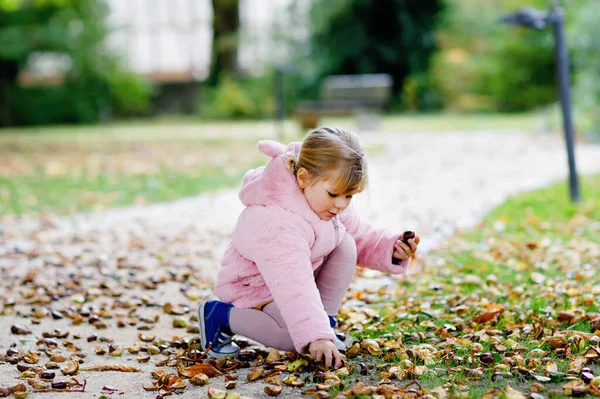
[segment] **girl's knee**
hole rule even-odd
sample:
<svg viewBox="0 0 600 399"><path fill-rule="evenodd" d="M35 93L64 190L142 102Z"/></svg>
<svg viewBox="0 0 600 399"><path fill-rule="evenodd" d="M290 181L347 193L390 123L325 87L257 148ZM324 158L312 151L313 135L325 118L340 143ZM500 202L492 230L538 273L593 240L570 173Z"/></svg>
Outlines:
<svg viewBox="0 0 600 399"><path fill-rule="evenodd" d="M354 261L357 259L357 250L356 243L354 239L350 234L346 233L342 239L341 243L336 249L336 254L339 254L339 256L343 256L348 259Z"/></svg>
<svg viewBox="0 0 600 399"><path fill-rule="evenodd" d="M282 329L274 334L272 338L271 346L277 349L285 351L294 351L295 347L289 333L286 329Z"/></svg>

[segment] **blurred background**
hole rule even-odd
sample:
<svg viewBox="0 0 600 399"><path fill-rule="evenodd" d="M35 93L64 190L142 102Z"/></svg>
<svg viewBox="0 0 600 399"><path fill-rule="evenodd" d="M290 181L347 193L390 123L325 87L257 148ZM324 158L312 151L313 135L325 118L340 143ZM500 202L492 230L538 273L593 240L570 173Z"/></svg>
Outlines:
<svg viewBox="0 0 600 399"><path fill-rule="evenodd" d="M524 5L548 11L551 0L30 0L0 0L0 216L71 212L169 200L236 185L246 169L265 161L254 149L257 138L300 139L305 130L317 124L338 123L364 131L375 130L401 132L488 129L519 129L561 134L552 29L535 30L501 24L498 19ZM600 25L595 21L600 12L599 0L563 0L572 80L577 140L596 141L600 138ZM374 120L356 118L357 105L346 101L351 96L360 108L374 108L381 117ZM354 75L356 79L331 80L336 75Z"/></svg>

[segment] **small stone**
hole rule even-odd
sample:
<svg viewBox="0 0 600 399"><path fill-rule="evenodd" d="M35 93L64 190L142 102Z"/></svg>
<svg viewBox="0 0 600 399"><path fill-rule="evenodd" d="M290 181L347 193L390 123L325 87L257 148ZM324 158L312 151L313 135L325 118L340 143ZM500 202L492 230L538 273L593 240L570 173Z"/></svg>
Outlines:
<svg viewBox="0 0 600 399"><path fill-rule="evenodd" d="M9 348L6 353L8 357L9 356L13 356L19 354L19 351L13 348Z"/></svg>
<svg viewBox="0 0 600 399"><path fill-rule="evenodd" d="M486 353L482 353L479 358L482 363L487 365L495 363L494 362L494 358L492 354L488 352L484 352Z"/></svg>
<svg viewBox="0 0 600 399"><path fill-rule="evenodd" d="M40 378L43 379L47 380L51 380L55 378L55 372L48 371L44 371L40 374Z"/></svg>
<svg viewBox="0 0 600 399"><path fill-rule="evenodd" d="M64 317L62 313L55 310L54 309L51 313L53 319L57 320L65 318Z"/></svg>
<svg viewBox="0 0 600 399"><path fill-rule="evenodd" d="M368 369L366 365L362 362L361 361L358 365L361 376L362 374L363 376L368 374Z"/></svg>
<svg viewBox="0 0 600 399"><path fill-rule="evenodd" d="M582 372L581 377L581 378L584 382L584 383L588 384L594 377L595 376L591 373L587 372Z"/></svg>

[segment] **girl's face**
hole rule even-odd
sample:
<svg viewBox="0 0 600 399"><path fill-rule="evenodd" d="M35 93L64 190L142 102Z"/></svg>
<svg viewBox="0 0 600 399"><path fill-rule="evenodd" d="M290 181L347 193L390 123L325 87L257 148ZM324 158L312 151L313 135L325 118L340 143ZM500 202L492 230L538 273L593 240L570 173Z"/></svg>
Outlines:
<svg viewBox="0 0 600 399"><path fill-rule="evenodd" d="M352 193L341 193L334 190L331 182L325 179L317 181L311 185L311 178L306 174L301 172L306 170L301 169L297 175L299 187L304 190L304 195L312 210L323 220L329 220L347 208L352 200Z"/></svg>

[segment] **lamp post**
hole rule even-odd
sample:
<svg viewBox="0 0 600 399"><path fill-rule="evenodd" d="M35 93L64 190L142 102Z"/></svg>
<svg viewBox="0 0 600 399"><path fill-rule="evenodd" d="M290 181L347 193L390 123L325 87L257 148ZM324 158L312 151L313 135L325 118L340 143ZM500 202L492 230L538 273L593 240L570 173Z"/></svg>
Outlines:
<svg viewBox="0 0 600 399"><path fill-rule="evenodd" d="M298 68L290 64L281 64L275 66L274 70L273 85L275 105L274 114L275 127L277 138L280 140L284 138L284 131L286 107L285 82L285 77L289 75L298 75L299 71Z"/></svg>
<svg viewBox="0 0 600 399"><path fill-rule="evenodd" d="M516 25L540 30L544 28L548 25L552 25L555 43L555 50L560 99L568 160L569 172L569 184L571 201L576 203L580 202L581 198L577 173L576 169L574 149L574 137L570 91L569 72L569 61L564 36L564 23L563 10L559 5L557 0L553 0L551 10L546 13L531 7L523 7L511 14L505 16L499 21L505 24Z"/></svg>
<svg viewBox="0 0 600 399"><path fill-rule="evenodd" d="M284 74L284 67L276 67L274 73L274 87L275 107L275 111L274 115L275 117L276 135L279 140L283 139L284 135L285 104Z"/></svg>

